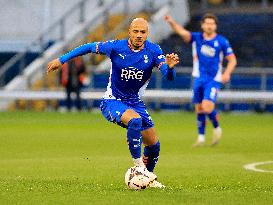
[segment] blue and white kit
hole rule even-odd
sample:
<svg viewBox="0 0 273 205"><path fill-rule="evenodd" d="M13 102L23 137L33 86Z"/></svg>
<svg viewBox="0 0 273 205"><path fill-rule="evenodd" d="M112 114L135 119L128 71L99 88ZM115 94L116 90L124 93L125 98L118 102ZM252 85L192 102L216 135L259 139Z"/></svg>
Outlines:
<svg viewBox="0 0 273 205"><path fill-rule="evenodd" d="M191 32L191 40L193 52L192 51L193 57L193 70L192 74L194 78L193 95L193 103L201 103L203 99L209 100L215 103L217 95L217 93L221 86L222 67L223 59L228 56L234 54L229 42L226 38L218 34L213 38L208 40L203 38L203 32Z"/></svg>
<svg viewBox="0 0 273 205"><path fill-rule="evenodd" d="M153 122L147 111L144 102L140 99L150 80L153 68L156 67L160 70L164 78L169 80L173 80L176 74L174 69L169 68L165 61L165 57L160 47L156 44L146 41L142 50L135 50L131 49L127 39L121 40L112 40L104 42L97 42L85 44L60 57L60 60L62 64L71 59L77 56L89 53L94 53L106 55L111 59L112 65L109 81L105 94L101 103L101 109L104 116L107 120L118 124L124 127L120 119L123 113L128 109L133 109L142 117L142 130L150 128L154 126Z"/></svg>

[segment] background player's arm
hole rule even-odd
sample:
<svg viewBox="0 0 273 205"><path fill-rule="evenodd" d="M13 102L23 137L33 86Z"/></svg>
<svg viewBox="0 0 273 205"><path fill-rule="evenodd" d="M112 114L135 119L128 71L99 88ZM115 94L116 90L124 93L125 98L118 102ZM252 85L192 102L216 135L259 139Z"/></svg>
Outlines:
<svg viewBox="0 0 273 205"><path fill-rule="evenodd" d="M222 83L227 83L230 79L232 72L234 71L237 64L237 60L235 55L233 54L226 56L227 62L228 60L227 66L222 76Z"/></svg>
<svg viewBox="0 0 273 205"><path fill-rule="evenodd" d="M183 40L187 43L189 43L191 40L191 32L187 30L182 26L177 23L170 15L166 15L165 17L165 21L168 22L171 27L178 35L182 37Z"/></svg>

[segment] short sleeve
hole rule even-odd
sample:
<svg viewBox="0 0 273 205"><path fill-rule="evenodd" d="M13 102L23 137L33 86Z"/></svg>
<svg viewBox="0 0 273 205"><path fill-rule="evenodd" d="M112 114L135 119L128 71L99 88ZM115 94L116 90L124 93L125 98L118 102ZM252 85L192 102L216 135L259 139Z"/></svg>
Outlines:
<svg viewBox="0 0 273 205"><path fill-rule="evenodd" d="M96 46L96 53L101 54L107 55L109 58L111 54L113 49L117 42L118 41L113 40L109 40L109 41L102 42L98 42Z"/></svg>
<svg viewBox="0 0 273 205"><path fill-rule="evenodd" d="M200 32L191 32L191 38L190 43L192 43L197 40L197 38L200 34Z"/></svg>
<svg viewBox="0 0 273 205"><path fill-rule="evenodd" d="M164 62L165 64L165 55L163 53L162 48L161 50L160 46L157 45L154 49L154 66L157 67L160 71L160 67L161 67Z"/></svg>
<svg viewBox="0 0 273 205"><path fill-rule="evenodd" d="M233 51L233 50L228 40L227 39L223 39L222 43L221 47L222 45L222 49L225 57L229 55L234 54Z"/></svg>

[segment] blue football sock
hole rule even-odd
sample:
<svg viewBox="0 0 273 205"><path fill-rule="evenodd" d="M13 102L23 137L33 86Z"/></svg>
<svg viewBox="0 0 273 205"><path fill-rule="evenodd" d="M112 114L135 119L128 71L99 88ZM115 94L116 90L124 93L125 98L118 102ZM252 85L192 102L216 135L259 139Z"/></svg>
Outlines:
<svg viewBox="0 0 273 205"><path fill-rule="evenodd" d="M141 157L141 152L142 138L141 133L142 123L142 119L140 118L134 118L130 120L128 124L127 135L128 144L129 148L132 158L136 159Z"/></svg>
<svg viewBox="0 0 273 205"><path fill-rule="evenodd" d="M214 128L215 128L219 127L218 114L216 110L215 109L209 114L208 115L208 116L212 123Z"/></svg>
<svg viewBox="0 0 273 205"><path fill-rule="evenodd" d="M160 142L158 141L157 143L153 145L147 146L144 147L144 159L143 157L144 164L145 164L148 171L153 172L154 169L156 164L158 161L159 154L160 150Z"/></svg>
<svg viewBox="0 0 273 205"><path fill-rule="evenodd" d="M202 113L198 113L197 116L197 120L198 134L200 135L204 135L205 133L206 117L206 115Z"/></svg>

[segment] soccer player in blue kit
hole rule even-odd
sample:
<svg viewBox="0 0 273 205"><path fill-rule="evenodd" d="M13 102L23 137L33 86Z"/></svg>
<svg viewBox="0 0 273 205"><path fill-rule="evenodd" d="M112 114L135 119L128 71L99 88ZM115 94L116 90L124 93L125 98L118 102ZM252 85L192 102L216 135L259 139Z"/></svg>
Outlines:
<svg viewBox="0 0 273 205"><path fill-rule="evenodd" d="M201 24L202 32L190 32L180 25L169 15L165 16L165 19L171 27L186 43L192 43L193 66L193 70L192 74L194 78L193 93L193 102L195 105L195 111L197 116L198 137L196 143L192 146L196 147L204 145L205 141L206 114L212 122L214 128L213 133L212 145L216 145L219 141L222 135L222 130L219 125L217 112L215 109L215 105L218 91L223 83L229 82L231 74L235 68L237 61L229 42L226 38L221 35L217 34L217 30L218 18L213 14L207 13L202 17ZM223 58L227 59L227 65L225 70L222 74L222 66Z"/></svg>
<svg viewBox="0 0 273 205"><path fill-rule="evenodd" d="M165 56L159 46L147 40L148 32L148 24L146 20L142 18L136 18L131 23L129 30L129 38L121 40L114 40L103 42L97 42L85 44L48 63L47 73L61 68L62 64L75 57L89 53L93 53L106 55L111 59L112 65L108 86L100 106L102 113L107 120L123 127L127 128L127 139L130 152L135 166L145 166L149 172L153 172L155 166L158 160L160 148L160 143L157 135L155 131L154 124L146 109L144 102L140 98L148 84L154 67L157 67L165 78L169 80L173 80L176 74L174 67L179 61L177 54L172 53ZM150 186L160 188L165 187L155 179ZM141 149L142 143L145 145L143 158L141 155Z"/></svg>

